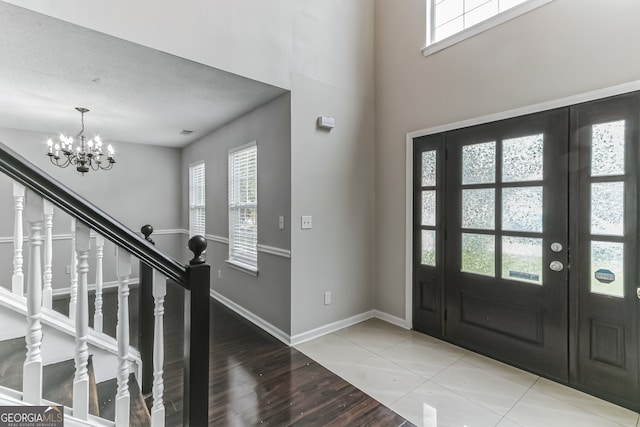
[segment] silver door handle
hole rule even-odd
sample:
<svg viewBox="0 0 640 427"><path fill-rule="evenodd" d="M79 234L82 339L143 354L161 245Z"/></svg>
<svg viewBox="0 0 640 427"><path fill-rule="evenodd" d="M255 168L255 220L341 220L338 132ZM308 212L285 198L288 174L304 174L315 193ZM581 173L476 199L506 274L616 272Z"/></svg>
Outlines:
<svg viewBox="0 0 640 427"><path fill-rule="evenodd" d="M549 266L549 268L553 271L559 272L563 270L564 266L563 265L560 261L552 261Z"/></svg>

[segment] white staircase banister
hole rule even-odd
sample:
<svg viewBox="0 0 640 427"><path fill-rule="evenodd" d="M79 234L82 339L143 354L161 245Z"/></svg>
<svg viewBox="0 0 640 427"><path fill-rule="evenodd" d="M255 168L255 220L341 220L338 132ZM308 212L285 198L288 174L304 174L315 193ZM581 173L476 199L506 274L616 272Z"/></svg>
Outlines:
<svg viewBox="0 0 640 427"><path fill-rule="evenodd" d="M44 263L42 305L47 308L52 309L52 280L53 276L52 271L53 247L53 235L52 237L53 223L54 205L50 202L46 200L43 200L44 226L45 233L44 248Z"/></svg>
<svg viewBox="0 0 640 427"><path fill-rule="evenodd" d="M78 280L77 275L78 260L76 252L76 219L72 217L71 222L71 251L70 274L70 289L69 312L69 317L73 322L76 317L77 293L77 284Z"/></svg>
<svg viewBox="0 0 640 427"><path fill-rule="evenodd" d="M89 378L87 365L89 357L87 339L88 341L88 276L89 266L88 261L90 246L90 229L85 225L79 222L75 224L75 247L78 261L77 266L77 301L75 317L76 333L75 372L73 387L73 411L74 417L87 421L89 414Z"/></svg>
<svg viewBox="0 0 640 427"><path fill-rule="evenodd" d="M95 244L96 248L96 280L95 287L96 285L94 311L94 330L97 332L103 332L103 264L104 242L104 237L99 234L96 234Z"/></svg>
<svg viewBox="0 0 640 427"><path fill-rule="evenodd" d="M12 287L12 292L19 295L24 295L23 255L23 214L25 195L25 186L14 181L13 186L14 208L14 255L13 264Z"/></svg>
<svg viewBox="0 0 640 427"><path fill-rule="evenodd" d="M115 423L119 427L128 427L130 414L130 396L128 388L129 367L128 352L130 335L129 326L129 310L128 306L129 288L129 280L132 270L132 257L130 253L120 247L116 247L116 272L119 284L118 291L118 321L117 325L118 359L117 383Z"/></svg>
<svg viewBox="0 0 640 427"><path fill-rule="evenodd" d="M30 191L27 196L26 217L29 227L29 259L27 281L27 330L26 335L27 353L23 369L23 401L33 405L40 405L42 397L43 385L43 364L41 351L42 339L41 313L42 295L42 270L41 255L43 216L43 198Z"/></svg>
<svg viewBox="0 0 640 427"><path fill-rule="evenodd" d="M163 374L164 356L164 301L166 294L166 277L161 273L153 269L153 286L152 290L154 299L154 337L153 360L153 386L152 390L153 398L153 405L151 409L151 423L152 427L164 427L165 423L165 409L163 400L164 386Z"/></svg>

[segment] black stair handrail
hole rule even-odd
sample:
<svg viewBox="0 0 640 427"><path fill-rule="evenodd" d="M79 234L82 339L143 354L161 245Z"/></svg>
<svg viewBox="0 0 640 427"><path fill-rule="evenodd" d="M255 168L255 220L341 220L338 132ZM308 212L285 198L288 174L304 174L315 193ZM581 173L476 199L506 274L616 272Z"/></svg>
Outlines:
<svg viewBox="0 0 640 427"><path fill-rule="evenodd" d="M185 293L184 317L185 339L183 370L184 375L183 410L183 426L203 426L208 424L208 400L209 392L208 375L203 373L209 372L209 312L210 266L206 263L203 252L206 248L207 242L204 236L192 236L187 247L194 253L194 258L185 266L157 249L152 243L141 237L112 217L49 175L1 142L0 143L0 171L49 201L109 240L138 258L146 268L152 268L160 272L189 291ZM140 280L141 295L151 289L150 274L141 274ZM148 357L143 359L143 368L147 370L152 369L152 360ZM153 334L152 329L141 333ZM149 353L141 350L141 355Z"/></svg>
<svg viewBox="0 0 640 427"><path fill-rule="evenodd" d="M186 266L160 251L151 244L124 225L78 194L5 145L0 141L0 171L57 206L118 246L123 248L151 267L161 272L185 288L190 290L190 286Z"/></svg>

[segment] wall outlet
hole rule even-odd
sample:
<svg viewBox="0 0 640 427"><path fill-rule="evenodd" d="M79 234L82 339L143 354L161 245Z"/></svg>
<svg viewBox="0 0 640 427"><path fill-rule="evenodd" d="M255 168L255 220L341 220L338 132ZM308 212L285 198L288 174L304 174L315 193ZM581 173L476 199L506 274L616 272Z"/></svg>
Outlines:
<svg viewBox="0 0 640 427"><path fill-rule="evenodd" d="M69 265L67 265L65 271L67 275L70 275L71 273L71 266Z"/></svg>
<svg viewBox="0 0 640 427"><path fill-rule="evenodd" d="M301 229L311 229L312 227L312 216L302 216L301 219Z"/></svg>
<svg viewBox="0 0 640 427"><path fill-rule="evenodd" d="M279 216L279 228L280 230L284 230L285 228L285 220L284 216Z"/></svg>
<svg viewBox="0 0 640 427"><path fill-rule="evenodd" d="M330 305L331 303L331 292L325 292L324 295L324 305Z"/></svg>

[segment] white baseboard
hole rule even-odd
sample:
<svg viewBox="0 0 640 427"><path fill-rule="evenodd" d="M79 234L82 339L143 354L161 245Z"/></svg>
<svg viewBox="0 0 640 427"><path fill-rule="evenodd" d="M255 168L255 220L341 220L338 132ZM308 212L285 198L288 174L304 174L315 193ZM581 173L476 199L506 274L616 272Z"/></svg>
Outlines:
<svg viewBox="0 0 640 427"><path fill-rule="evenodd" d="M211 288L210 293L211 297L255 325L267 332L288 346L294 346L323 336L356 324L374 317L405 329L408 329L404 319L386 313L378 310L372 310L365 312L298 334L291 336L285 332L216 291Z"/></svg>
<svg viewBox="0 0 640 427"><path fill-rule="evenodd" d="M70 295L70 286L65 288L59 288L53 289L52 295L54 298L57 297L66 296ZM118 281L103 282L103 291L104 291L118 287L119 283ZM136 277L129 280L129 287L137 286L139 283L139 278ZM96 284L88 284L88 291L96 291Z"/></svg>
<svg viewBox="0 0 640 427"><path fill-rule="evenodd" d="M253 313L212 289L210 291L210 296L230 309L270 334L285 344L289 346L291 345L291 340L290 335Z"/></svg>
<svg viewBox="0 0 640 427"><path fill-rule="evenodd" d="M405 319L395 316L389 314L378 310L374 310L374 317L387 322L396 326L398 326L404 329L411 329L407 325Z"/></svg>
<svg viewBox="0 0 640 427"><path fill-rule="evenodd" d="M328 324L293 336L291 340L293 345L297 345L334 332L341 329L351 326L374 317L375 310L371 310L366 312L355 315L351 317L334 322Z"/></svg>

